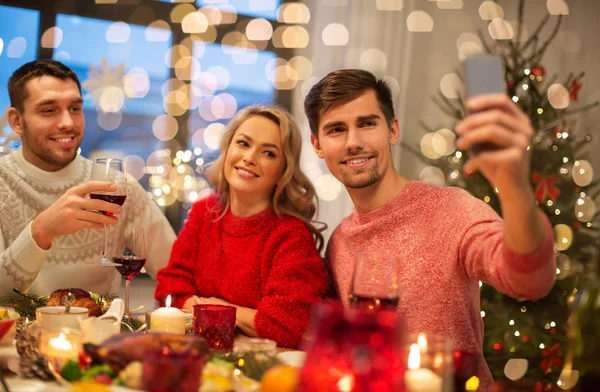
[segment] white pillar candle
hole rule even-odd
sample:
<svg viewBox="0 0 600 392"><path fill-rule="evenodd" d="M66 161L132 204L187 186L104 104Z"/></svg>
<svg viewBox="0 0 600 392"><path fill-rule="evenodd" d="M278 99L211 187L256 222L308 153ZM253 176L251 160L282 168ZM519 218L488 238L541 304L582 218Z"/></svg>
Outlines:
<svg viewBox="0 0 600 392"><path fill-rule="evenodd" d="M408 368L410 369L405 372L405 382L408 392L442 392L442 378L429 369L420 368L420 348L419 344L412 344L410 347L410 351L408 361Z"/></svg>
<svg viewBox="0 0 600 392"><path fill-rule="evenodd" d="M150 325L151 332L163 332L181 334L185 334L185 313L178 309L171 307L171 296L169 295L166 301L166 307L162 307L154 311L151 315L151 327Z"/></svg>

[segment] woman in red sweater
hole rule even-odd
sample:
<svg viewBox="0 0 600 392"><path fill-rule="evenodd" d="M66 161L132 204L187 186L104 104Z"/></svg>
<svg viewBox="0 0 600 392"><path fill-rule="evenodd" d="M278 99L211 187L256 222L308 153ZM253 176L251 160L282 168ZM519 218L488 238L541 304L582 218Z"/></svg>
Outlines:
<svg viewBox="0 0 600 392"><path fill-rule="evenodd" d="M161 303L170 294L176 307L190 310L194 304L225 304L237 307L237 327L247 335L273 339L282 347L298 348L307 325L312 306L320 301L327 287L328 280L325 268L317 249L323 247L323 237L311 222L316 211L314 187L299 168L302 139L300 130L289 113L280 107L253 106L244 109L231 121L221 141L220 156L212 168L216 193L194 204L188 216L188 220L174 244L169 265L158 272L155 296Z"/></svg>

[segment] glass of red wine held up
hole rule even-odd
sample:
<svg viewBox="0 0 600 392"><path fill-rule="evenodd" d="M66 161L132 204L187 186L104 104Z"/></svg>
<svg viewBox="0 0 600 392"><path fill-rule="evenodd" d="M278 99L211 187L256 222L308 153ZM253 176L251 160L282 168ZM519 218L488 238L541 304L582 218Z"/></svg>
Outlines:
<svg viewBox="0 0 600 392"><path fill-rule="evenodd" d="M96 158L94 162L92 169L90 181L96 181L109 182L114 184L118 189L114 192L93 192L89 195L91 199L99 199L111 203L117 204L122 206L125 202L126 196L127 183L125 166L123 161L119 159L107 158ZM102 250L100 264L106 266L116 266L107 256L108 240L108 228L104 224L104 234L102 246ZM111 213L104 211L97 212L107 215L111 215Z"/></svg>
<svg viewBox="0 0 600 392"><path fill-rule="evenodd" d="M371 310L386 309L396 309L399 302L399 266L397 256L392 254L373 252L362 252L357 254L356 258L349 296L349 301L352 306L363 306Z"/></svg>
<svg viewBox="0 0 600 392"><path fill-rule="evenodd" d="M147 253L147 246L145 232L144 228L140 227L127 227L121 224L118 231L111 248L110 255L118 272L125 278L126 282L125 309L124 315L130 318L130 282L142 269L146 263Z"/></svg>

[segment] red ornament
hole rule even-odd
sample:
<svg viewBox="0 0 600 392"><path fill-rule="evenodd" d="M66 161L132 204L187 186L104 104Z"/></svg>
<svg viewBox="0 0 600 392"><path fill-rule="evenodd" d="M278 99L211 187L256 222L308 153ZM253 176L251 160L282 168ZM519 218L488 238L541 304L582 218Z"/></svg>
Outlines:
<svg viewBox="0 0 600 392"><path fill-rule="evenodd" d="M577 101L578 100L579 92L582 87L582 84L577 81L577 79L572 79L569 88L569 94L571 99L575 101Z"/></svg>
<svg viewBox="0 0 600 392"><path fill-rule="evenodd" d="M554 129L553 132L555 136L559 134L560 133L562 133L562 129L558 127Z"/></svg>
<svg viewBox="0 0 600 392"><path fill-rule="evenodd" d="M578 231L581 227L581 226L580 222L576 222L572 225L572 228L574 231Z"/></svg>
<svg viewBox="0 0 600 392"><path fill-rule="evenodd" d="M532 70L533 75L538 76L545 77L546 73L546 69L542 66L540 65L536 65Z"/></svg>
<svg viewBox="0 0 600 392"><path fill-rule="evenodd" d="M528 343L530 339L531 338L527 335L523 336L523 341L524 343Z"/></svg>
<svg viewBox="0 0 600 392"><path fill-rule="evenodd" d="M560 344L557 343L550 348L542 348L542 355L543 359L540 365L542 369L546 374L550 373L553 367L560 367L562 363L560 356Z"/></svg>
<svg viewBox="0 0 600 392"><path fill-rule="evenodd" d="M496 342L493 346L494 350L498 351L502 350L503 346L501 341Z"/></svg>
<svg viewBox="0 0 600 392"><path fill-rule="evenodd" d="M509 82L508 84L508 88L511 89L513 89L515 85L514 82Z"/></svg>
<svg viewBox="0 0 600 392"><path fill-rule="evenodd" d="M533 172L532 177L532 182L537 185L535 192L536 200L541 203L548 197L555 202L560 193L560 190L554 186L557 178L556 173L545 177L538 172Z"/></svg>

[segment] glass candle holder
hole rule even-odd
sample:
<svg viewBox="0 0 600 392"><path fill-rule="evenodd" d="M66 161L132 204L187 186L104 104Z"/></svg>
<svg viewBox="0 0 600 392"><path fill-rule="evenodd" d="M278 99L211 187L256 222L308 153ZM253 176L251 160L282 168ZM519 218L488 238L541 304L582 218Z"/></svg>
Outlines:
<svg viewBox="0 0 600 392"><path fill-rule="evenodd" d="M407 358L407 369L405 375L405 383L408 392L433 392L452 391L453 385L453 360L452 343L449 339L436 335L422 333L418 334L409 334L405 342L406 346Z"/></svg>
<svg viewBox="0 0 600 392"><path fill-rule="evenodd" d="M166 347L160 350L149 351L144 356L142 370L142 381L143 389L149 392L170 392L174 391L183 392L197 392L200 386L201 377L205 362L205 356L198 353L188 352L176 352Z"/></svg>
<svg viewBox="0 0 600 392"><path fill-rule="evenodd" d="M275 341L269 339L257 338L245 338L234 342L233 351L241 353L263 353L270 356L276 356L276 349L277 345Z"/></svg>
<svg viewBox="0 0 600 392"><path fill-rule="evenodd" d="M307 342L306 346L307 356L301 371L298 391L303 392L323 391L336 392L366 392L370 391L387 392L404 392L404 351L402 341L402 327L399 312L386 309L374 312L364 307L355 307L344 309L340 303L328 301L314 307L311 325L307 334Z"/></svg>
<svg viewBox="0 0 600 392"><path fill-rule="evenodd" d="M83 334L79 331L66 328L59 330L46 330L42 329L39 338L39 345L40 353L46 357L51 362L55 369L61 369L66 362L71 359L77 359L79 354L82 350L83 346Z"/></svg>
<svg viewBox="0 0 600 392"><path fill-rule="evenodd" d="M193 308L193 319L195 334L204 337L208 343L209 347L214 350L232 350L236 326L236 308L232 306L220 305L195 305Z"/></svg>

